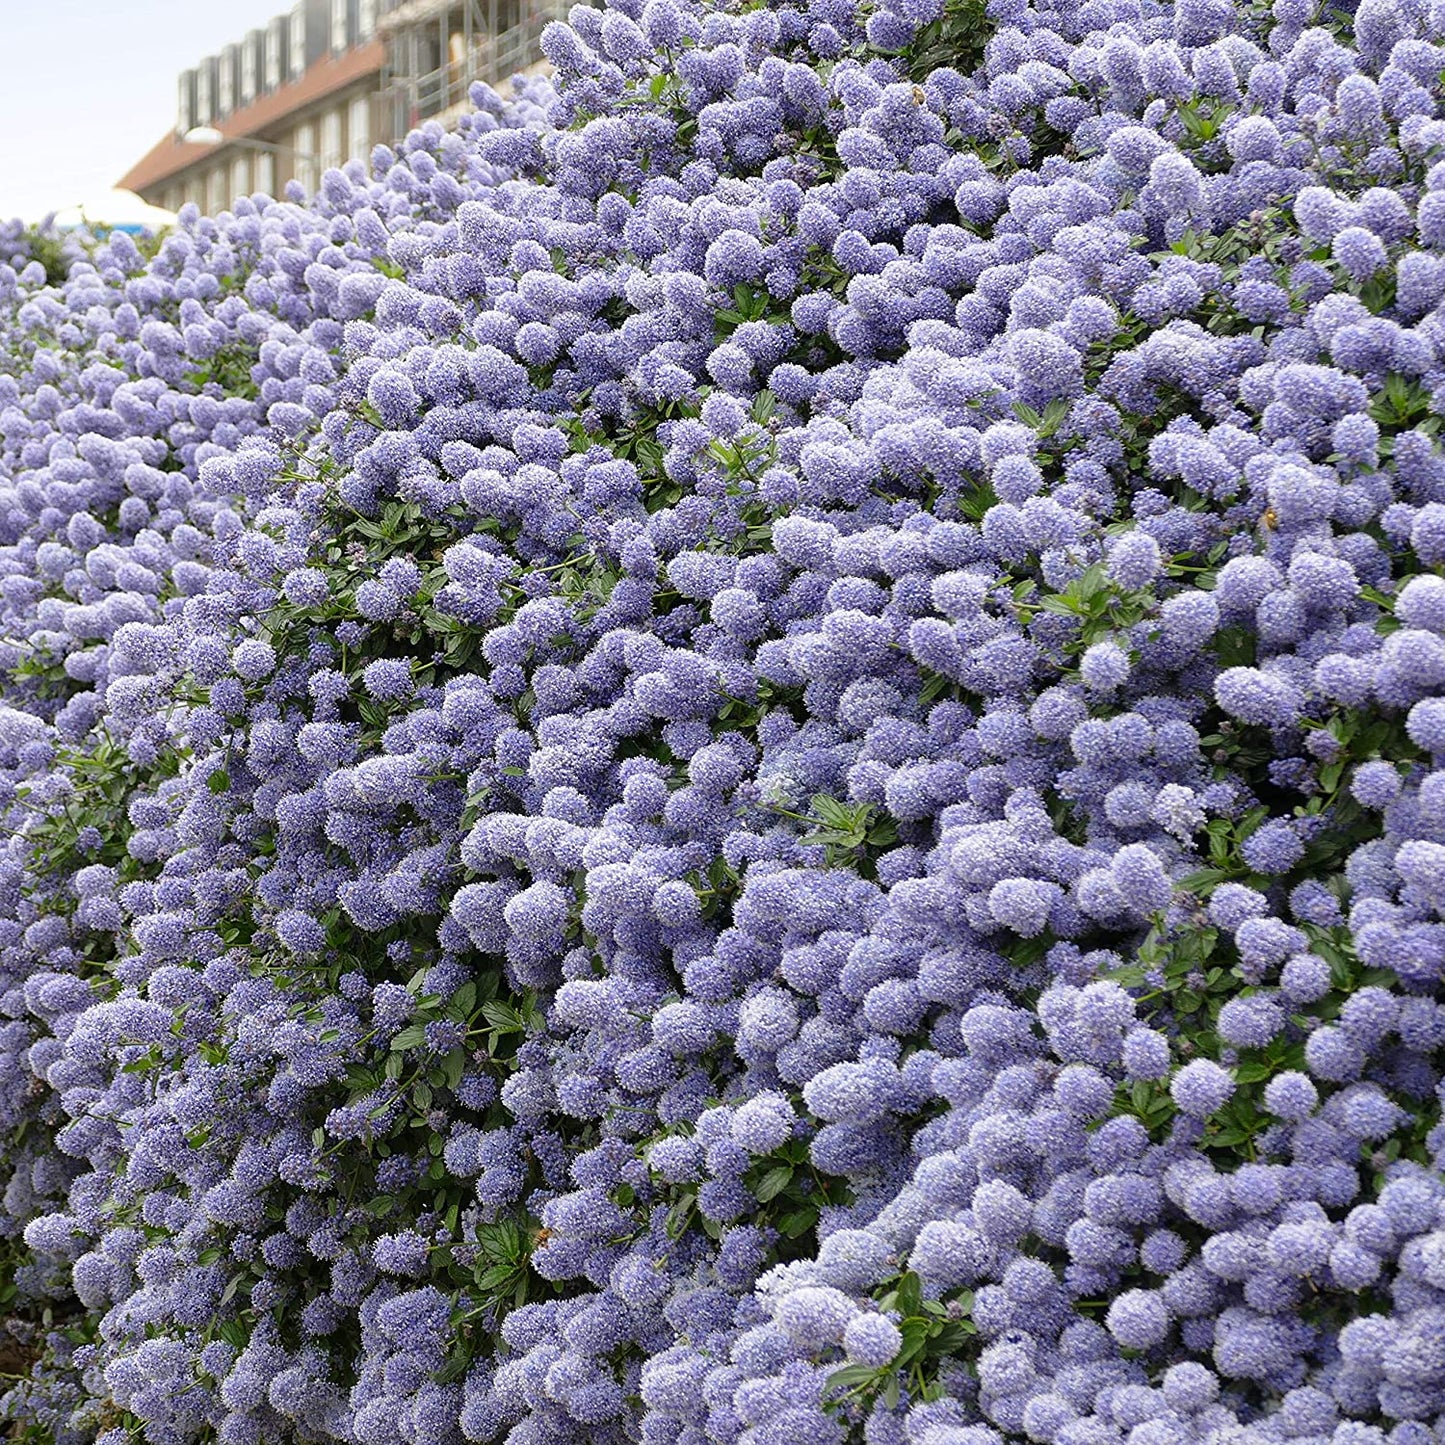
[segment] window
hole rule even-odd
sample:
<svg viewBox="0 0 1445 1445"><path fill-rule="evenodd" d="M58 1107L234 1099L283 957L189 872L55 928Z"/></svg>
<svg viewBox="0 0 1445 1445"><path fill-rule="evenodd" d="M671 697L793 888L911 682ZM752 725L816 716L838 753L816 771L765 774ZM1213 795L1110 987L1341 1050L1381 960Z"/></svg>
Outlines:
<svg viewBox="0 0 1445 1445"><path fill-rule="evenodd" d="M259 83L259 68L258 63L261 44L260 36L254 33L248 36L242 45L241 56L240 93L239 98L241 104L248 105L254 101L258 93Z"/></svg>
<svg viewBox="0 0 1445 1445"><path fill-rule="evenodd" d="M204 211L209 215L217 215L225 208L228 198L226 194L229 177L229 168L223 164L215 167L207 174Z"/></svg>
<svg viewBox="0 0 1445 1445"><path fill-rule="evenodd" d="M183 135L195 125L195 89L196 73L193 69L181 73L178 80L178 96L177 129L178 134Z"/></svg>
<svg viewBox="0 0 1445 1445"><path fill-rule="evenodd" d="M276 195L276 158L271 152L259 152L256 156L254 162L255 177L254 182L254 190L268 195Z"/></svg>
<svg viewBox="0 0 1445 1445"><path fill-rule="evenodd" d="M264 84L268 92L279 88L288 77L287 52L288 20L283 16L277 16L268 23L265 33Z"/></svg>
<svg viewBox="0 0 1445 1445"><path fill-rule="evenodd" d="M240 154L233 159L231 166L231 200L249 195L251 191L251 157L247 154Z"/></svg>
<svg viewBox="0 0 1445 1445"><path fill-rule="evenodd" d="M340 53L349 48L350 41L349 12L350 8L349 0L331 0L330 39L330 47L333 53Z"/></svg>
<svg viewBox="0 0 1445 1445"><path fill-rule="evenodd" d="M294 80L300 77L306 68L306 12L304 4L298 4L293 10L289 18L288 37L289 68L290 78Z"/></svg>
<svg viewBox="0 0 1445 1445"><path fill-rule="evenodd" d="M220 115L229 115L236 107L236 71L237 53L235 45L225 47L219 58L216 93L217 110Z"/></svg>
<svg viewBox="0 0 1445 1445"><path fill-rule="evenodd" d="M337 108L325 113L321 119L320 132L320 156L323 169L341 166L346 158L343 146L343 131L344 113L342 109Z"/></svg>
<svg viewBox="0 0 1445 1445"><path fill-rule="evenodd" d="M363 94L352 99L349 106L348 127L348 157L368 164L371 150L370 131L370 97Z"/></svg>
<svg viewBox="0 0 1445 1445"><path fill-rule="evenodd" d="M314 122L308 121L297 126L294 132L293 143L295 154L294 175L308 194L315 191L319 182L319 175L315 159L317 148L317 129Z"/></svg>
<svg viewBox="0 0 1445 1445"><path fill-rule="evenodd" d="M420 74L417 89L418 113L412 117L412 125L438 113L445 106L443 69L444 55L442 34L439 27L428 25L414 36L416 68Z"/></svg>

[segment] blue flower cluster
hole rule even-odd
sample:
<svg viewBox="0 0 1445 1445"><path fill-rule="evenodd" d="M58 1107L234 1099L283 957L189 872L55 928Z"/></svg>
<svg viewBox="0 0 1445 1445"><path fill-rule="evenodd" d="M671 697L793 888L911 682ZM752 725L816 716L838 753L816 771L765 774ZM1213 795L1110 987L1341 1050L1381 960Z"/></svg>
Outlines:
<svg viewBox="0 0 1445 1445"><path fill-rule="evenodd" d="M8 819L0 865L0 1303L24 1373L2 1411L59 1442L597 1445L1427 1445L1445 1434L1445 472L1445 7L1422 0L1236 7L1221 0L821 0L743 8L697 0L613 0L545 33L555 79L489 92L453 134L431 127L283 203L259 197L212 221L189 214L149 261L116 235L53 286L39 264L0 267L0 804Z"/></svg>

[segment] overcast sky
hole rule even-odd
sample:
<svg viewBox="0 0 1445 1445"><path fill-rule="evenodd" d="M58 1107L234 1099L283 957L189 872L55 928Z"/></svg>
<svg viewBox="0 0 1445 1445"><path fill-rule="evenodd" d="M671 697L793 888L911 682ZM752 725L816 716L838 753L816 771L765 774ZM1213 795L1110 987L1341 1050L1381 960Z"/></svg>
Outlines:
<svg viewBox="0 0 1445 1445"><path fill-rule="evenodd" d="M290 7L289 0L19 0L0 0L0 219L18 215L30 220L106 191L175 124L177 73Z"/></svg>

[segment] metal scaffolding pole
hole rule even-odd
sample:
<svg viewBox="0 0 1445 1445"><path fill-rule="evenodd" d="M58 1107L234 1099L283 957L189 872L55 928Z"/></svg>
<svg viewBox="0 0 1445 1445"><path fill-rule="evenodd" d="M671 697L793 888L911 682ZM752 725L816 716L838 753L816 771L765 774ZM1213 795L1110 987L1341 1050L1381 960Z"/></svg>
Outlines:
<svg viewBox="0 0 1445 1445"><path fill-rule="evenodd" d="M393 144L426 119L451 117L467 105L470 86L478 80L497 85L541 59L540 35L547 22L565 18L571 0L430 0L402 0L378 19L377 31L387 45L378 105L377 134Z"/></svg>

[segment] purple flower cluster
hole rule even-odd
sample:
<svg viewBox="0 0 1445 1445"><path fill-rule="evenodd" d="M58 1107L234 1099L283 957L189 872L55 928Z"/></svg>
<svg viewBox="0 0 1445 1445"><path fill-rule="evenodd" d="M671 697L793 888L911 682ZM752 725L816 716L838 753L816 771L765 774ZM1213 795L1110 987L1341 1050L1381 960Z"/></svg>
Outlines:
<svg viewBox="0 0 1445 1445"><path fill-rule="evenodd" d="M210 221L189 213L151 260L116 235L52 286L40 265L0 266L0 892L0 1117L8 1328L40 1362L0 1409L60 1440L113 1442L118 1414L146 1441L715 1445L1427 1444L1445 1415L1445 581L1445 312L1445 11L1416 0L1362 0L1352 12L1115 0L716 6L696 0L616 0L544 35L556 79L488 92L452 134L434 126L282 203L259 196Z"/></svg>

